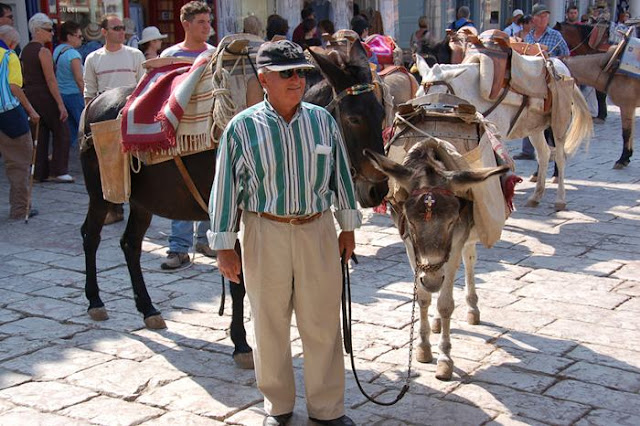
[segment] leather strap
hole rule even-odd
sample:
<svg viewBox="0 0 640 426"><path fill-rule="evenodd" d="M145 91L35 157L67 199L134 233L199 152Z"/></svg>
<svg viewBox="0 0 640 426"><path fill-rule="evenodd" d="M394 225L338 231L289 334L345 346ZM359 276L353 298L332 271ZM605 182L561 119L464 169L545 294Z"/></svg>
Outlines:
<svg viewBox="0 0 640 426"><path fill-rule="evenodd" d="M515 115L511 121L509 127L508 131L506 132L505 137L507 137L513 129L513 128L521 115L523 111L528 104L529 100L529 96L525 95L522 95L523 99L521 104Z"/></svg>
<svg viewBox="0 0 640 426"><path fill-rule="evenodd" d="M208 214L208 207L201 195L197 189L186 168L180 156L174 156L173 159L180 173L187 188L195 200L202 209Z"/></svg>
<svg viewBox="0 0 640 426"><path fill-rule="evenodd" d="M301 225L309 223L314 221L321 217L323 213L317 213L309 215L303 216L279 216L264 212L260 212L262 213L257 213L258 216L277 222L281 223L285 223L293 225Z"/></svg>

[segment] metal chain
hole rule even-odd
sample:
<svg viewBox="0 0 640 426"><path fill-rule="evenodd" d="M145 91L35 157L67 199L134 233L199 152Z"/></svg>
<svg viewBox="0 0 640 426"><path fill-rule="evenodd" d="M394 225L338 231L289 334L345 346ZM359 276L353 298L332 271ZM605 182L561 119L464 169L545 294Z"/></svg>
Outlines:
<svg viewBox="0 0 640 426"><path fill-rule="evenodd" d="M407 376L405 380L405 385L408 389L410 383L412 364L414 344L415 314L415 307L417 300L417 289L418 275L417 270L414 276L413 298L412 303L411 319L410 330L410 336L408 358L408 367Z"/></svg>

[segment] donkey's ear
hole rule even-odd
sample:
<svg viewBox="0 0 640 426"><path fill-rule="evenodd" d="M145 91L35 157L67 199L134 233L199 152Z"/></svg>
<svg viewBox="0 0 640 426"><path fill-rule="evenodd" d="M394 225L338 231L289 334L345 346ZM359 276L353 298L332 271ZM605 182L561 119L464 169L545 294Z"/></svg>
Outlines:
<svg viewBox="0 0 640 426"><path fill-rule="evenodd" d="M309 51L313 58L316 62L322 73L327 79L331 84L332 86L337 87L342 78L340 78L344 75L344 71L337 65L333 61L330 56L319 52L318 50L310 49Z"/></svg>
<svg viewBox="0 0 640 426"><path fill-rule="evenodd" d="M359 39L356 39L352 44L349 52L350 64L358 67L366 71L366 75L370 76L369 77L369 82L371 79L371 69L369 63L368 57L365 49Z"/></svg>
<svg viewBox="0 0 640 426"><path fill-rule="evenodd" d="M374 166L377 169L389 177L394 179L403 187L408 188L413 175L412 171L408 168L391 160L384 156L368 149L364 149L364 154Z"/></svg>
<svg viewBox="0 0 640 426"><path fill-rule="evenodd" d="M506 165L501 165L503 166L460 171L452 173L451 182L452 190L457 193L468 189L475 185L483 182L490 177L496 175L501 175L506 173L511 169Z"/></svg>
<svg viewBox="0 0 640 426"><path fill-rule="evenodd" d="M425 59L420 55L416 54L415 56L416 64L418 70L423 80L424 80L425 75L427 75L427 74L430 69L430 68Z"/></svg>

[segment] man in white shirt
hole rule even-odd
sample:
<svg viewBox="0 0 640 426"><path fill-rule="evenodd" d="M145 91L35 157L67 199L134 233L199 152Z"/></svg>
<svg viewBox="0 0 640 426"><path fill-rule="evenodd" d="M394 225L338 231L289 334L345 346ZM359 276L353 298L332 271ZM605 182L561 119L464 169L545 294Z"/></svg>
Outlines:
<svg viewBox="0 0 640 426"><path fill-rule="evenodd" d="M91 53L86 59L84 73L84 98L86 103L108 89L135 85L144 75L142 64L145 60L143 53L139 50L124 45L125 37L125 27L120 19L115 15L106 15L101 24L101 31L106 44L101 48Z"/></svg>
<svg viewBox="0 0 640 426"><path fill-rule="evenodd" d="M145 73L141 63L145 61L144 54L139 50L124 45L125 37L125 27L117 15L106 15L101 23L101 32L105 40L105 45L89 54L86 59L83 76L84 84L84 96L85 105L102 92L112 88L131 86L135 86ZM124 214L122 205L109 209L104 224L107 225L124 220Z"/></svg>
<svg viewBox="0 0 640 426"><path fill-rule="evenodd" d="M180 13L180 20L185 33L185 38L183 42L174 45L166 49L161 53L160 57L187 57L194 58L206 51L215 47L207 43L211 30L211 11L205 2L192 1L182 6ZM189 261L188 252L192 245L193 235L193 221L171 220L171 234L169 238L169 247L167 259L161 264L161 268L167 270L176 269L188 265ZM206 236L206 232L209 228L209 223L205 221L197 222L197 234L196 251L210 257L215 257L215 251L210 248Z"/></svg>
<svg viewBox="0 0 640 426"><path fill-rule="evenodd" d="M514 37L522 30L522 26L517 23L522 18L524 14L521 9L515 9L512 14L512 21L510 25L504 29L504 32L508 34L510 37Z"/></svg>

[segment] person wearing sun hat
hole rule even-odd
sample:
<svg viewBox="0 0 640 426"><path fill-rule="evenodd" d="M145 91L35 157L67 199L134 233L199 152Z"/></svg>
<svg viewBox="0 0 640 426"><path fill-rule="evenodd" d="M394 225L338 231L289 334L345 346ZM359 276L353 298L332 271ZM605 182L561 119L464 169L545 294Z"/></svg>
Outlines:
<svg viewBox="0 0 640 426"><path fill-rule="evenodd" d="M162 44L162 40L166 39L169 36L161 33L158 28L154 26L145 27L142 32L142 37L139 42L138 46L140 50L144 53L146 60L150 59L157 58L161 49Z"/></svg>
<svg viewBox="0 0 640 426"><path fill-rule="evenodd" d="M81 54L83 65L86 60L87 56L94 51L97 50L103 46L101 29L99 24L91 21L82 31L85 42L76 50Z"/></svg>
<svg viewBox="0 0 640 426"><path fill-rule="evenodd" d="M522 26L517 23L523 15L524 17L524 12L520 9L515 9L512 14L512 20L511 24L504 29L504 32L508 34L510 37L514 37L522 30Z"/></svg>
<svg viewBox="0 0 640 426"><path fill-rule="evenodd" d="M344 414L344 362L341 344L340 319L341 280L340 253L344 250L348 260L355 246L354 229L361 225L361 215L357 208L346 149L336 122L326 109L303 102L306 71L314 67L307 60L301 47L290 40L263 43L257 53L258 76L266 94L263 101L241 112L230 121L221 137L209 207L211 230L208 234L211 248L218 251L218 268L229 281L238 282L241 266L252 313L256 346L253 351L257 384L264 397L265 418L262 425L286 425L292 417L296 396L290 337L291 318L294 311L303 346L304 368L304 384L308 414L313 422L326 425L354 425L353 421ZM244 230L242 238L242 262L234 250L237 237L237 221L240 211ZM331 211L332 203L336 209L334 214L342 230L337 238Z"/></svg>

